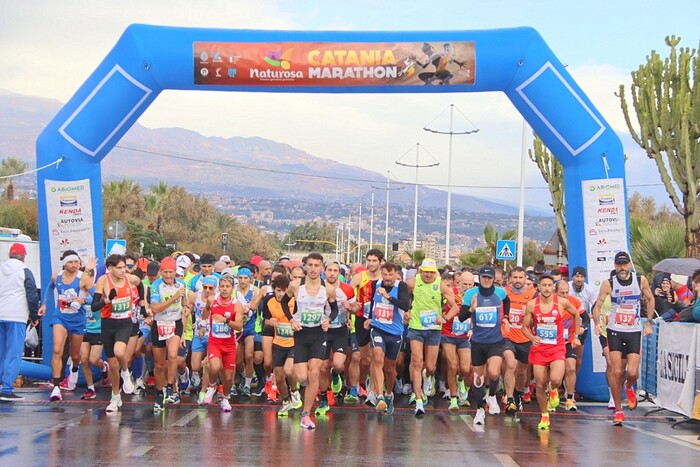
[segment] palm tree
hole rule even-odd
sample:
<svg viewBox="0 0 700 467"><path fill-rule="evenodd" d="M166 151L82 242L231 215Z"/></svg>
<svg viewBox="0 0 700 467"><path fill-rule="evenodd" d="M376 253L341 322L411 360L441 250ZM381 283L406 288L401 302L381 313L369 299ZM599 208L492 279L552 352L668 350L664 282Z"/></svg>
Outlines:
<svg viewBox="0 0 700 467"><path fill-rule="evenodd" d="M630 222L630 226L632 242L632 256L636 271L640 274L650 275L655 264L664 259L671 257L685 257L685 228L683 223L679 221L653 223L649 224L633 218Z"/></svg>
<svg viewBox="0 0 700 467"><path fill-rule="evenodd" d="M26 163L16 158L11 157L0 161L0 177L10 177L0 180L1 183L6 181L7 185L5 193L6 200L14 200L15 194L13 180L12 176L26 172L28 167Z"/></svg>
<svg viewBox="0 0 700 467"><path fill-rule="evenodd" d="M105 220L110 219L119 219L142 218L144 213L144 207L145 203L141 186L130 179L125 178L120 181L112 181L103 183L103 207Z"/></svg>
<svg viewBox="0 0 700 467"><path fill-rule="evenodd" d="M158 233L162 235L163 227L163 215L166 195L168 194L168 187L167 183L160 181L158 185L152 185L150 188L150 193L146 194L146 200L145 208L147 213L152 220L148 227Z"/></svg>

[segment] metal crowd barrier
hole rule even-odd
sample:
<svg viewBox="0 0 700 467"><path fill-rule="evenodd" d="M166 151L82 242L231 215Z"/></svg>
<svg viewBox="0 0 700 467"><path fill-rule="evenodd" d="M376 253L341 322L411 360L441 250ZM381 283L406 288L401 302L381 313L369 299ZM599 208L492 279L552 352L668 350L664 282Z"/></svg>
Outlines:
<svg viewBox="0 0 700 467"><path fill-rule="evenodd" d="M652 321L652 325L654 332L650 335L642 338L642 353L640 375L638 390L640 393L640 400L646 400L654 403L652 396L657 396L657 371L658 351L659 323ZM643 319L643 324L646 324L646 319Z"/></svg>

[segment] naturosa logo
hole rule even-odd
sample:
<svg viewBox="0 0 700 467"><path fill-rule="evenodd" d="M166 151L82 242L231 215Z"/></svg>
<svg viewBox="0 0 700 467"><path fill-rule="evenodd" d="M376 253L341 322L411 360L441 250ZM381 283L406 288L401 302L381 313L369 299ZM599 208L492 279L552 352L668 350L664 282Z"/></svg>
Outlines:
<svg viewBox="0 0 700 467"><path fill-rule="evenodd" d="M294 48L290 48L283 51L270 51L264 59L266 63L272 66L276 67L280 67L285 70L290 70L290 58Z"/></svg>

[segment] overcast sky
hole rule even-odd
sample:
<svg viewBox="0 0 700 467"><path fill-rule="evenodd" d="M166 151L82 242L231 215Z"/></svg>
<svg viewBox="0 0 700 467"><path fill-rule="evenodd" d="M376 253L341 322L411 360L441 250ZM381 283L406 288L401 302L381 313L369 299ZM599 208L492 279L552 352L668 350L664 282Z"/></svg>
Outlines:
<svg viewBox="0 0 700 467"><path fill-rule="evenodd" d="M663 187L638 187L661 183L656 168L630 139L615 92L620 84L630 84L629 73L640 65L653 48L666 55L665 35L675 34L683 37L682 46L697 47L700 36L697 0L682 0L663 4L653 1L486 1L446 0L439 2L378 0L326 1L154 0L98 2L84 0L57 2L0 0L0 88L21 94L54 98L66 103L131 23L224 28L311 30L464 30L530 26L535 27L613 128L621 135L628 157L628 183L631 189L656 196L660 203L667 199ZM448 137L423 132L422 128L442 113L434 125L448 125L446 109L453 103L480 131L475 135L454 137L452 183L457 186L501 185L515 187L519 185L522 117L501 93L355 95L278 94L165 91L138 121L146 127L186 127L208 136L258 136L289 144L313 155L355 165L371 157L371 169L383 174L388 170L398 179L413 182L415 171L394 164L419 141L441 165L420 171L419 183L447 184ZM517 201L517 190L455 189L472 195ZM547 207L546 191L528 190L527 205ZM545 186L535 165L528 163L526 185L534 187ZM470 126L465 119L456 125Z"/></svg>

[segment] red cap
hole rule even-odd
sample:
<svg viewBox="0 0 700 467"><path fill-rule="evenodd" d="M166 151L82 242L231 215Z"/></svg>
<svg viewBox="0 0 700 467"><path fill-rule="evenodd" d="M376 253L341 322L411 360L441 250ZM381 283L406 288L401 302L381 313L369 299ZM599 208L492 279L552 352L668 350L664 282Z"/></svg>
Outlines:
<svg viewBox="0 0 700 467"><path fill-rule="evenodd" d="M26 255L27 253L26 249L24 245L20 243L15 243L13 244L12 244L9 250L9 255Z"/></svg>
<svg viewBox="0 0 700 467"><path fill-rule="evenodd" d="M558 267L558 269L564 277L569 275L569 270L568 266L564 265L562 265Z"/></svg>
<svg viewBox="0 0 700 467"><path fill-rule="evenodd" d="M263 261L263 258L257 254L250 259L250 263L256 266L258 266L261 261Z"/></svg>
<svg viewBox="0 0 700 467"><path fill-rule="evenodd" d="M176 270L177 267L175 258L170 257L166 257L161 261L160 266L160 270Z"/></svg>

